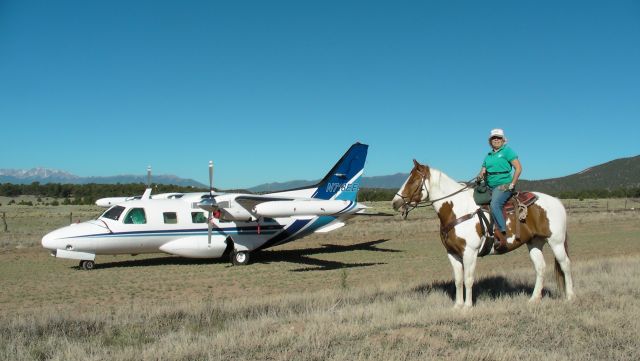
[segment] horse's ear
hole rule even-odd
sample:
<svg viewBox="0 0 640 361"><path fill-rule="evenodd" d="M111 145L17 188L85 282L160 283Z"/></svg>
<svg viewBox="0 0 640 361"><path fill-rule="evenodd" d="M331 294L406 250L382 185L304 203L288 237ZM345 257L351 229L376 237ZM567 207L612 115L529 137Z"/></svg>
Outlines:
<svg viewBox="0 0 640 361"><path fill-rule="evenodd" d="M417 167L420 165L416 160L417 159L413 159L414 166Z"/></svg>

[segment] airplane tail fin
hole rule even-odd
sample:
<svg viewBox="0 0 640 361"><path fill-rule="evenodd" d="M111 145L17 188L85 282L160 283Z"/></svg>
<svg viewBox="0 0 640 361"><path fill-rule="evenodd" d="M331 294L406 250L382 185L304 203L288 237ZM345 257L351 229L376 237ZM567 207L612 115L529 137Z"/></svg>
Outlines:
<svg viewBox="0 0 640 361"><path fill-rule="evenodd" d="M368 149L368 145L359 143L355 143L350 148L318 184L314 186L316 189L312 197L318 199L331 199L356 201L361 179L363 172Z"/></svg>

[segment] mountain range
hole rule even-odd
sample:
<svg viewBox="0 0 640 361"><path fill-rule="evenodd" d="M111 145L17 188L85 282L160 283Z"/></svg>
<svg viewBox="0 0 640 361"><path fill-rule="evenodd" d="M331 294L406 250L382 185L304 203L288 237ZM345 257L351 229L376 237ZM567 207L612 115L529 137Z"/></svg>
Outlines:
<svg viewBox="0 0 640 361"><path fill-rule="evenodd" d="M519 183L518 188L524 190L533 190L553 194L566 191L594 190L598 189L613 190L624 188L640 188L640 155L632 157L622 158L591 167L580 172L562 177L539 180L530 180L522 179ZM6 169L0 169L0 183L29 184L33 182L48 183L61 183L84 184L90 183L109 184L146 183L146 176L124 175L97 177L81 177L63 171L44 168L34 168L28 170ZM381 176L363 177L361 181L361 188L375 188L398 189L408 177L408 173L397 173L392 175ZM248 191L259 193L302 187L317 183L320 180L293 180L295 181L266 183L248 189ZM181 178L173 175L153 175L153 182L157 184L172 184L182 186L191 186L199 188L207 188L207 186L194 180Z"/></svg>
<svg viewBox="0 0 640 361"><path fill-rule="evenodd" d="M82 177L66 172L59 170L43 168L33 168L28 170L14 169L0 169L0 183L25 184L30 184L34 182L42 183L83 184L93 183L102 184L112 184L147 183L147 177L140 175L127 175ZM174 175L153 175L153 182L159 184L170 184L182 186L191 186L199 188L207 188L207 186L194 180L190 179L181 178Z"/></svg>

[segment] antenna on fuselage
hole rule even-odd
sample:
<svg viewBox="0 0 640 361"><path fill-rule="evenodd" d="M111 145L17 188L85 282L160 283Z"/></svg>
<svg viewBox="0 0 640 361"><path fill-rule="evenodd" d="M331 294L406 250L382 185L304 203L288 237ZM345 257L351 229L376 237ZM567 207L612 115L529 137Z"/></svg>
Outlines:
<svg viewBox="0 0 640 361"><path fill-rule="evenodd" d="M150 164L147 168L147 187L141 198L142 199L150 199L152 189L151 186L151 167Z"/></svg>

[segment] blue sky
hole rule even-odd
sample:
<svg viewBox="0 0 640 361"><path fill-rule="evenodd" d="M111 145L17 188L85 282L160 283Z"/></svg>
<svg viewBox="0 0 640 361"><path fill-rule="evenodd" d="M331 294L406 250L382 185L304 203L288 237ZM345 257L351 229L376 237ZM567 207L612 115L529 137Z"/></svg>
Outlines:
<svg viewBox="0 0 640 361"><path fill-rule="evenodd" d="M632 1L115 1L32 1L0 0L0 168L49 167L81 175L145 174L148 164L159 174L173 174L207 183L207 160L214 160L216 186L223 188L249 187L265 182L320 178L355 140L371 145L364 175L373 176L410 171L413 157L461 180L476 175L488 146L486 140L491 127L504 128L524 167L523 179L540 179L567 175L607 161L640 153L640 2Z"/></svg>

